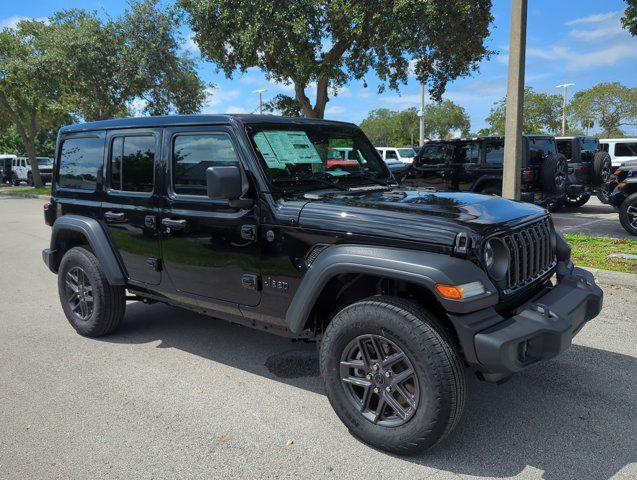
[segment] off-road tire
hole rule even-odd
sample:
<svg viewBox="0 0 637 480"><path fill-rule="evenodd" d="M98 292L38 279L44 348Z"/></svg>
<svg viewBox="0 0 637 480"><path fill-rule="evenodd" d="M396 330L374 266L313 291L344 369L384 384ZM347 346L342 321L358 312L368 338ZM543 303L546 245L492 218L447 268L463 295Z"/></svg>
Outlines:
<svg viewBox="0 0 637 480"><path fill-rule="evenodd" d="M16 187L20 185L20 181L16 174L14 173L11 178L11 184Z"/></svg>
<svg viewBox="0 0 637 480"><path fill-rule="evenodd" d="M584 205L590 200L591 196L588 192L575 197L565 196L563 201L565 206L571 208L578 208Z"/></svg>
<svg viewBox="0 0 637 480"><path fill-rule="evenodd" d="M593 160L593 177L592 181L594 186L598 187L605 184L609 177L612 172L612 163L610 155L607 152L601 151L595 153Z"/></svg>
<svg viewBox="0 0 637 480"><path fill-rule="evenodd" d="M565 156L561 154L549 154L544 160L540 173L540 178L542 187L546 192L555 193L559 195L563 194L566 190L568 174L568 165Z"/></svg>
<svg viewBox="0 0 637 480"><path fill-rule="evenodd" d="M457 425L464 409L467 392L466 373L460 352L456 343L434 315L417 304L400 298L384 296L375 296L352 304L340 311L328 326L322 340L320 356L320 366L329 400L336 413L354 436L375 447L397 454L410 454L430 449L443 440ZM419 401L410 419L400 426L381 426L364 417L350 399L341 379L340 368L342 355L350 342L360 335L382 335L400 347L412 364L418 381Z"/></svg>
<svg viewBox="0 0 637 480"><path fill-rule="evenodd" d="M626 198L622 203L619 210L619 217L622 227L630 234L637 236L637 193L634 193Z"/></svg>
<svg viewBox="0 0 637 480"><path fill-rule="evenodd" d="M596 195L600 202L604 204L608 204L609 200L609 193L608 189L604 186L600 186L596 191Z"/></svg>
<svg viewBox="0 0 637 480"><path fill-rule="evenodd" d="M98 337L112 332L117 328L125 313L125 289L121 286L114 286L109 284L98 260L92 252L84 247L74 247L67 251L62 259L58 273L58 290L63 309L69 322L80 335L91 337ZM80 268L85 274L92 289L93 307L90 317L86 320L82 320L72 309L68 300L68 294L66 281L68 272L76 267Z"/></svg>

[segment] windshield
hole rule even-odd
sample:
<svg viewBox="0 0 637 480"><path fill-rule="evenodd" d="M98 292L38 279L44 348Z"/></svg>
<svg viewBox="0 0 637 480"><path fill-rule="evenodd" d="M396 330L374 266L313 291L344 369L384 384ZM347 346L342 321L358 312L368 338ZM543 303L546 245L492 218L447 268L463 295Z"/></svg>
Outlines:
<svg viewBox="0 0 637 480"><path fill-rule="evenodd" d="M248 126L248 132L253 145L265 172L270 182L280 188L295 188L302 185L306 189L309 183L321 188L327 188L332 185L342 188L355 185L385 184L391 180L391 176L375 149L360 130L344 126L320 125L252 125Z"/></svg>
<svg viewBox="0 0 637 480"><path fill-rule="evenodd" d="M412 158L415 156L415 152L413 148L398 148L398 152L401 158Z"/></svg>
<svg viewBox="0 0 637 480"><path fill-rule="evenodd" d="M53 162L51 158L44 158L38 157L37 160L39 166L50 166L54 163Z"/></svg>

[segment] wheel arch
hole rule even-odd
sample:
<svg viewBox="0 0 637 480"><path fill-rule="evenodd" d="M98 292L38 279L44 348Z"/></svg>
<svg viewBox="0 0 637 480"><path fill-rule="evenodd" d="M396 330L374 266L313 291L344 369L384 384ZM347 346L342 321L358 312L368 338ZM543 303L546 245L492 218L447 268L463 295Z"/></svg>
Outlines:
<svg viewBox="0 0 637 480"><path fill-rule="evenodd" d="M469 260L439 253L362 245L334 245L325 249L317 258L305 274L286 312L285 321L288 329L298 335L318 321L321 327L327 325L334 313L348 304L378 293L386 293L415 298L420 303L434 310L445 312L464 313L495 305L498 300L497 291L484 272ZM457 285L480 280L491 293L471 301L446 300L435 291L435 284Z"/></svg>
<svg viewBox="0 0 637 480"><path fill-rule="evenodd" d="M66 251L76 246L87 244L100 263L107 279L111 285L125 285L125 275L106 234L96 219L75 215L63 215L56 220L52 228L50 250L54 253L51 264L52 270L56 271Z"/></svg>

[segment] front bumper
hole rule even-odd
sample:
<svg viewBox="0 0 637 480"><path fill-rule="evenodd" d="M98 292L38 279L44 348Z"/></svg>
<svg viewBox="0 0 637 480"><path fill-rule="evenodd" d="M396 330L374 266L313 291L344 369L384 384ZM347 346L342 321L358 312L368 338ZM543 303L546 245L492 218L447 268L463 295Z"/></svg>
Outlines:
<svg viewBox="0 0 637 480"><path fill-rule="evenodd" d="M481 373L488 380L497 381L540 361L554 357L570 347L572 339L587 322L597 316L601 310L603 302L603 291L595 283L593 275L589 272L579 268L574 268L570 261L564 261L558 264L557 276L558 280L554 287L547 288L522 305L509 315L502 315L493 308L484 309L468 315L451 317L469 364Z"/></svg>

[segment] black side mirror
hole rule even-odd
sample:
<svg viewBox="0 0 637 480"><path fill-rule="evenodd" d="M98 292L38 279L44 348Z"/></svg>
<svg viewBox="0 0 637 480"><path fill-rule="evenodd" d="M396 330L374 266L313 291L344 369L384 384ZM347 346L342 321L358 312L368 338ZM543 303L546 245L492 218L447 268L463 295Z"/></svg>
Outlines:
<svg viewBox="0 0 637 480"><path fill-rule="evenodd" d="M210 199L217 200L237 200L242 194L242 180L239 168L235 166L219 166L217 167L210 167L206 169L207 194Z"/></svg>

